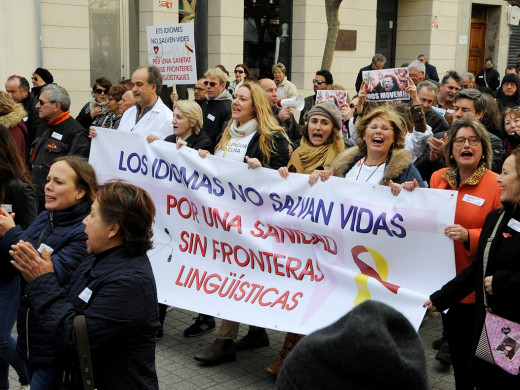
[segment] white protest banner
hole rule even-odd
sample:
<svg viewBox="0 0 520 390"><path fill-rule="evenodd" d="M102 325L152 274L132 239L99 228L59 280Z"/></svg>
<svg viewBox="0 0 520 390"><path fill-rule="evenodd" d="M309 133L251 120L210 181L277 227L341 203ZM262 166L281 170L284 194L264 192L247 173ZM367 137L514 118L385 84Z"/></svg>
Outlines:
<svg viewBox="0 0 520 390"><path fill-rule="evenodd" d="M149 63L158 67L163 75L163 81L165 85L171 86L175 84L195 84L197 81L194 30L192 22L160 26L147 26L147 38Z"/></svg>
<svg viewBox="0 0 520 390"><path fill-rule="evenodd" d="M410 99L410 95L406 91L408 84L408 68L392 68L390 69L386 69L367 71L363 71L362 75L367 95L367 101L383 101L406 100Z"/></svg>
<svg viewBox="0 0 520 390"><path fill-rule="evenodd" d="M102 181L115 177L127 180L146 189L153 196L157 211L154 229L154 249L149 252L157 282L160 302L190 310L268 328L305 334L332 323L359 303L370 298L385 302L403 313L417 329L424 315L423 303L429 295L455 275L453 244L443 233L444 226L453 222L456 200L456 192L444 190L419 189L411 193L404 191L397 197L392 196L388 187L351 182L335 176L310 188L307 175L291 174L288 179L282 179L277 171L263 168L252 170L245 164L211 156L201 159L196 151L186 147L177 150L174 144L158 141L148 144L143 136L98 128L98 136L93 139L90 160Z"/></svg>

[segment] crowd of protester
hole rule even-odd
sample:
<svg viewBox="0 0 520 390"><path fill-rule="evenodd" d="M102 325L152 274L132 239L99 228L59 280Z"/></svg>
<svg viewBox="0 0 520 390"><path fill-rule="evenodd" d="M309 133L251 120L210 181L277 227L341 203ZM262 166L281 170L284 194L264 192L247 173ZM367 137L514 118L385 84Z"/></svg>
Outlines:
<svg viewBox="0 0 520 390"><path fill-rule="evenodd" d="M411 98L400 102L367 102L367 88L361 72L382 69L387 59L376 53L370 65L361 69L355 86L357 94L339 106L331 101L315 103L319 90L344 90L327 70L317 70L313 82L314 94L306 97L297 123L298 109L278 106L279 99L298 96L297 87L287 79L285 66L279 62L272 67L273 78L257 80L246 64L236 64L232 81L222 64L210 69L194 84L192 101L184 87L163 88L161 71L153 66L138 67L129 79L116 84L101 76L92 85L91 96L74 119L70 112L71 101L68 92L46 69L37 68L32 76L32 90L24 76L10 76L0 97L0 300L2 311L0 350L0 389L9 389L9 366L15 370L23 389L58 389L65 379L81 385L76 347L75 322L80 315L85 315L97 388L158 389L155 367L155 343L162 338L167 305L157 305L157 292L147 250L151 249L155 206L147 191L121 180L99 184L94 170L87 160L97 126L145 135L149 143L161 140L196 150L201 158L211 155L247 164L250 169L277 169L281 181L296 173L308 175L310 186L333 175L355 181L387 186L393 195L426 187L458 191L454 223L445 227L444 234L453 241L457 276L424 302L429 310L448 310L443 316L443 336L434 342L440 362L453 365L457 389L488 389L498 382L508 387L520 385L519 379L474 356L487 307L510 320L520 321L514 299L520 288L519 246L520 194L520 81L515 71L501 78L488 58L485 69L476 76L451 70L441 77L423 54L409 64L406 91ZM373 318L384 330L390 320L403 323L398 331L388 325L388 337L396 340L399 360L409 353L416 361L400 374L414 389L427 388L423 351L415 331L400 314L376 303L360 306L331 326L310 336L288 332L282 349L266 370L279 377L279 388L306 388L317 378L312 375L321 366L335 372L330 384L334 389L371 372L327 363L329 346L352 337L360 318ZM248 333L238 340L239 323L222 319L215 341L193 358L207 365L236 360L236 351L267 346L270 340L265 329L250 325ZM216 329L215 318L200 312L184 335L197 336ZM487 260L483 262L485 243L495 226L499 233ZM377 350L367 331L359 334ZM18 341L10 336L16 321ZM305 353L313 353L315 362L310 364ZM306 382L295 369L306 373Z"/></svg>

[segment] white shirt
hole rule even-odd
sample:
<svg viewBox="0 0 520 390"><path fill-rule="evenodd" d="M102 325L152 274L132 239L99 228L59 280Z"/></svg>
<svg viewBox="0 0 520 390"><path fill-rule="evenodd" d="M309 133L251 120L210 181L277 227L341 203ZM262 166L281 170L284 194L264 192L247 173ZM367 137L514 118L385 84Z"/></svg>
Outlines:
<svg viewBox="0 0 520 390"><path fill-rule="evenodd" d="M137 108L136 106L132 107L125 112L122 117L117 131L124 131L147 135L149 134L153 134L157 136L162 140L173 133L173 128L172 124L173 114L171 110L165 105L159 97L153 108L149 111L136 123Z"/></svg>
<svg viewBox="0 0 520 390"><path fill-rule="evenodd" d="M246 136L232 137L226 146L220 149L215 152L215 156L217 156L236 161L243 162L245 157L248 146L256 131Z"/></svg>
<svg viewBox="0 0 520 390"><path fill-rule="evenodd" d="M412 133L407 132L405 138L405 149L409 151L413 154L413 159L412 157L411 163L415 162L417 158L421 156L427 144L427 139L433 136L433 134L430 126L428 124L425 133L417 132L414 128Z"/></svg>
<svg viewBox="0 0 520 390"><path fill-rule="evenodd" d="M353 181L366 182L372 184L378 184L383 180L384 173L386 166L386 162L379 165L370 166L364 164L365 158L362 158L346 173L345 178L348 180Z"/></svg>

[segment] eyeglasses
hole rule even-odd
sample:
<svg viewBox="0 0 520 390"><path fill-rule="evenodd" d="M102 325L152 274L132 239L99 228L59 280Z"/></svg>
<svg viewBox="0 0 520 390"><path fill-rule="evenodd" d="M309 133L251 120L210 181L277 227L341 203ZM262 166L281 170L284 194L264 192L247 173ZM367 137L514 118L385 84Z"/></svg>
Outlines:
<svg viewBox="0 0 520 390"><path fill-rule="evenodd" d="M454 142L457 146L461 146L465 145L466 141L470 142L469 143L469 145L474 146L481 142L480 138L476 136L471 136L468 138L464 137L460 136L462 137L456 137L454 138Z"/></svg>
<svg viewBox="0 0 520 390"><path fill-rule="evenodd" d="M377 130L379 128L384 131L387 131L392 129L392 128L385 125L371 124L366 126L368 127L366 128L373 130Z"/></svg>
<svg viewBox="0 0 520 390"><path fill-rule="evenodd" d="M204 91L205 89L206 88L198 87L194 87L194 90L197 91Z"/></svg>
<svg viewBox="0 0 520 390"><path fill-rule="evenodd" d="M208 85L212 87L212 88L216 86L217 84L219 85L222 83L212 82L214 81L208 82L209 81L204 81L203 85L204 84L205 86L209 86Z"/></svg>
<svg viewBox="0 0 520 390"><path fill-rule="evenodd" d="M93 90L95 91L93 92L100 94L106 94L108 91L109 90L98 88Z"/></svg>
<svg viewBox="0 0 520 390"><path fill-rule="evenodd" d="M325 81L314 79L312 80L313 84L322 85L324 82L325 84Z"/></svg>
<svg viewBox="0 0 520 390"><path fill-rule="evenodd" d="M236 73L243 74L244 72L244 70L235 70L234 73Z"/></svg>
<svg viewBox="0 0 520 390"><path fill-rule="evenodd" d="M50 103L48 102L43 101L40 99L39 98L38 102L40 105L41 106L45 105L46 103Z"/></svg>

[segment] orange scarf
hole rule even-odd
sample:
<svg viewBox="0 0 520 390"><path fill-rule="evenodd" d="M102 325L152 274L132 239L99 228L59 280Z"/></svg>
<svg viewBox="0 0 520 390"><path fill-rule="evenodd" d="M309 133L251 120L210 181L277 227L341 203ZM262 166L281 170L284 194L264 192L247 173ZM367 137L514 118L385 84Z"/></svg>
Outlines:
<svg viewBox="0 0 520 390"><path fill-rule="evenodd" d="M47 123L49 124L47 125L54 126L64 121L70 117L70 110L68 110L59 115L55 118Z"/></svg>

